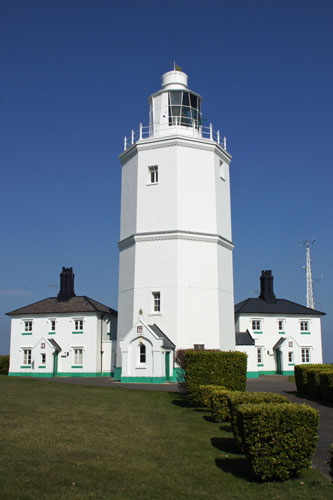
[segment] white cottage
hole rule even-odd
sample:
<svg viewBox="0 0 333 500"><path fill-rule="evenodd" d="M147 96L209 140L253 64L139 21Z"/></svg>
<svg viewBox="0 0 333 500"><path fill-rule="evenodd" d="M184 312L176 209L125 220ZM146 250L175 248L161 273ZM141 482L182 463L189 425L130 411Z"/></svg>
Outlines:
<svg viewBox="0 0 333 500"><path fill-rule="evenodd" d="M74 276L72 268L63 268L60 277L60 291L57 297L48 298L8 313L11 318L10 364L9 375L14 376L21 376L25 375L40 377L67 376L75 377L102 376L112 376L115 363L117 320L117 312L110 308L86 296L76 296L74 290Z"/></svg>
<svg viewBox="0 0 333 500"><path fill-rule="evenodd" d="M160 382L167 353L160 341L158 361L149 370L139 369L137 365L142 347L137 332L138 313L142 310L142 326L155 349L152 327L144 326L153 324L178 348L235 349L234 309L231 222L229 168L231 156L226 149L226 141L211 126L203 127L201 119L201 96L187 87L188 75L174 69L162 75L162 88L149 98L149 127L140 126L137 134L133 131L130 141L125 140L125 150L120 156L122 171L121 211L118 318L118 344L116 378L122 380L142 381L145 376L152 382ZM172 380L177 380L177 371L172 362L170 370ZM130 344L137 353L129 356L126 350Z"/></svg>
<svg viewBox="0 0 333 500"><path fill-rule="evenodd" d="M262 271L260 279L260 296L256 298L249 298L235 305L236 335L236 350L248 353L248 378L269 374L281 374L285 375L294 374L294 364L315 363L322 363L321 317L324 313L287 300L276 298L273 288L273 278L271 270Z"/></svg>

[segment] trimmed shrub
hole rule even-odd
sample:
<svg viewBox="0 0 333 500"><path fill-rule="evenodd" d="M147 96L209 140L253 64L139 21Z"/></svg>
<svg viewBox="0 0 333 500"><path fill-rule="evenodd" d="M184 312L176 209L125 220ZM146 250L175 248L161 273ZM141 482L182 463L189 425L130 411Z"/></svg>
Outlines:
<svg viewBox="0 0 333 500"><path fill-rule="evenodd" d="M321 398L326 402L333 403L333 369L332 371L326 370L328 371L321 371L319 375L320 383L320 388Z"/></svg>
<svg viewBox="0 0 333 500"><path fill-rule="evenodd" d="M295 381L298 393L304 395L308 395L308 383L307 374L308 370L317 369L328 369L328 368L332 369L332 365L322 364L302 364L300 365L296 365L294 368L295 377Z"/></svg>
<svg viewBox="0 0 333 500"><path fill-rule="evenodd" d="M233 392L228 394L228 406L230 414L230 418L235 439L239 447L243 450L241 434L238 427L237 412L240 405L247 404L274 403L279 404L283 403L285 404L290 402L287 397L279 394L267 392Z"/></svg>
<svg viewBox="0 0 333 500"><path fill-rule="evenodd" d="M238 393L238 391L229 391L225 389L217 389L211 392L210 399L210 407L212 416L215 421L220 422L230 421L230 412L228 402L228 398L231 392Z"/></svg>
<svg viewBox="0 0 333 500"><path fill-rule="evenodd" d="M320 374L325 372L328 371L332 371L332 365L323 365L322 369L317 367L316 368L310 369L306 371L307 377L308 392L309 396L313 397L314 398L320 398L321 396L320 383Z"/></svg>
<svg viewBox="0 0 333 500"><path fill-rule="evenodd" d="M273 478L284 480L299 473L302 469L311 466L311 456L315 450L318 436L319 418L319 412L306 404L287 404L263 403L261 404L244 404L239 406L237 412L237 424L241 434L244 452L255 475L262 480Z"/></svg>
<svg viewBox="0 0 333 500"><path fill-rule="evenodd" d="M202 403L200 391L200 385L215 385L222 386L229 390L237 390L244 391L246 387L246 379L247 357L245 353L233 351L226 352L222 351L196 350L187 350L185 353L185 378L187 390L192 403L200 405Z"/></svg>
<svg viewBox="0 0 333 500"><path fill-rule="evenodd" d="M213 385L202 385L201 384L200 389L201 400L204 407L210 407L210 400L212 393L216 390L224 390L225 388L221 386Z"/></svg>
<svg viewBox="0 0 333 500"><path fill-rule="evenodd" d="M9 355L0 355L0 375L8 375L9 367Z"/></svg>

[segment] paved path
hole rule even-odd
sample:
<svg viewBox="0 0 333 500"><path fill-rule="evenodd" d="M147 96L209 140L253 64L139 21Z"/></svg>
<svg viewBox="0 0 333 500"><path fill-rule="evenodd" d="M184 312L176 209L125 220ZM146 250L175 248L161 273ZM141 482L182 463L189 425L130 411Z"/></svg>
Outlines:
<svg viewBox="0 0 333 500"><path fill-rule="evenodd" d="M333 441L333 407L326 406L325 404L318 401L311 401L301 397L296 394L296 385L288 381L288 376L272 375L270 376L262 376L257 379L248 379L247 384L247 390L255 392L258 391L262 391L273 392L285 395L293 402L298 403L305 403L318 410L320 415L319 435L317 449L313 457L313 466L318 469L326 475L330 477L329 474L330 446Z"/></svg>
<svg viewBox="0 0 333 500"><path fill-rule="evenodd" d="M288 381L288 376L273 375L269 376L262 376L257 379L248 379L247 384L247 390L252 392L261 391L273 392L285 395L293 402L300 403L306 403L320 412L320 419L319 436L317 449L313 457L313 465L327 476L329 476L330 445L333 441L333 407L327 406L320 402L313 402L296 395L296 385ZM113 379L106 377L77 377L60 377L58 378L43 378L37 379L49 382L53 382L79 384L108 387L119 387L128 388L136 390L143 390L173 392L180 392L177 383L153 384L132 383L128 384L113 381Z"/></svg>

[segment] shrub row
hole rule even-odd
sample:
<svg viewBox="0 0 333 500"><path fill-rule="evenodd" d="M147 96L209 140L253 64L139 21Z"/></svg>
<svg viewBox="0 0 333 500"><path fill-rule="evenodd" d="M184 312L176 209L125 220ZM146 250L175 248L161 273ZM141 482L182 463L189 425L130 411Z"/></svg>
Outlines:
<svg viewBox="0 0 333 500"><path fill-rule="evenodd" d="M289 403L288 398L279 394L266 392L254 392L252 393L248 392L242 393L238 392L228 393L228 400L227 400L229 408L231 424L235 439L241 450L242 448L242 439L240 431L238 427L237 413L240 406L244 404L254 404L269 403L284 404Z"/></svg>
<svg viewBox="0 0 333 500"><path fill-rule="evenodd" d="M9 355L0 355L0 375L8 375L9 367Z"/></svg>
<svg viewBox="0 0 333 500"><path fill-rule="evenodd" d="M301 365L296 365L294 368L295 377L295 381L297 388L297 393L304 395L309 395L309 390L308 371L311 370L320 370L318 371L333 370L333 365L329 364L303 364ZM312 377L312 382L314 380Z"/></svg>
<svg viewBox="0 0 333 500"><path fill-rule="evenodd" d="M320 372L320 386L321 396L324 401L331 403L333 403L333 370L331 371Z"/></svg>
<svg viewBox="0 0 333 500"><path fill-rule="evenodd" d="M184 361L186 389L193 404L203 405L200 390L200 385L214 385L221 386L228 390L234 390L245 391L246 385L247 355L244 353L233 351L215 351L203 350L199 351L195 350L186 350L184 353Z"/></svg>
<svg viewBox="0 0 333 500"><path fill-rule="evenodd" d="M256 476L263 480L274 478L284 480L300 472L302 468L309 467L311 463L311 458L316 446L319 421L319 413L307 405L291 404L263 403L259 404L246 404L240 405L237 411L237 424L242 444L242 448L251 467Z"/></svg>

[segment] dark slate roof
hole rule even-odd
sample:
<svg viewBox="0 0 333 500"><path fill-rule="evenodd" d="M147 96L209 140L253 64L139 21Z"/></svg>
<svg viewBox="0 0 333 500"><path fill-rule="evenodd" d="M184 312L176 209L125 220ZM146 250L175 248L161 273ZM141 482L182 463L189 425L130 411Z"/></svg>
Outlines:
<svg viewBox="0 0 333 500"><path fill-rule="evenodd" d="M248 330L245 332L236 332L235 335L236 341L236 345L255 345L255 341L250 334Z"/></svg>
<svg viewBox="0 0 333 500"><path fill-rule="evenodd" d="M273 347L274 350L278 350L281 345L283 344L286 339L284 338L280 338L282 339L279 339Z"/></svg>
<svg viewBox="0 0 333 500"><path fill-rule="evenodd" d="M97 312L113 314L117 314L118 312L86 296L75 296L65 300L60 300L55 297L48 298L10 312L6 315L33 314L45 314L89 312Z"/></svg>
<svg viewBox="0 0 333 500"><path fill-rule="evenodd" d="M175 344L164 334L156 324L152 325L148 325L150 329L154 331L154 332L159 338L163 340L163 342L162 347L174 349L175 348Z"/></svg>
<svg viewBox="0 0 333 500"><path fill-rule="evenodd" d="M282 299L278 299L274 302L268 302L262 299L258 298L249 298L235 305L235 313L268 314L284 314L307 315L326 315L323 312L313 309L307 307L293 302L288 300Z"/></svg>

